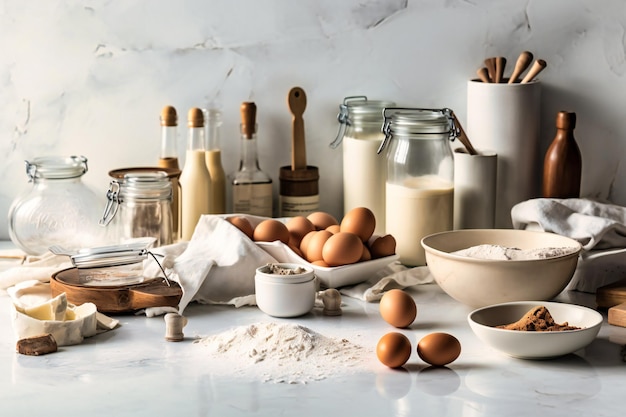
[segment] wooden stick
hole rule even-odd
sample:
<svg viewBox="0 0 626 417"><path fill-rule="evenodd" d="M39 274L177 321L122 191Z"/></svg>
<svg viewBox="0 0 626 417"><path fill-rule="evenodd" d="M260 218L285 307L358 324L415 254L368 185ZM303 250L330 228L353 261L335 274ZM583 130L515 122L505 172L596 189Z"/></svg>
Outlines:
<svg viewBox="0 0 626 417"><path fill-rule="evenodd" d="M518 79L521 75L528 67L531 63L533 59L533 54L528 51L523 51L519 56L516 63L512 74L508 82L509 84L517 82Z"/></svg>
<svg viewBox="0 0 626 417"><path fill-rule="evenodd" d="M489 76L488 71L486 67L483 67L479 69L478 68L477 73L478 77L484 82L486 83L490 83L492 82Z"/></svg>
<svg viewBox="0 0 626 417"><path fill-rule="evenodd" d="M495 83L499 83L502 82L503 76L507 61L505 57L497 57L495 60Z"/></svg>
<svg viewBox="0 0 626 417"><path fill-rule="evenodd" d="M495 74L496 70L495 65L495 59L496 58L492 57L491 58L487 58L484 62L489 74L489 77L492 81L495 80Z"/></svg>
<svg viewBox="0 0 626 417"><path fill-rule="evenodd" d="M540 59L536 60L531 68L524 78L522 79L521 83L527 83L534 79L539 73L545 69L547 65L546 61L542 60L543 59Z"/></svg>
<svg viewBox="0 0 626 417"><path fill-rule="evenodd" d="M453 119L454 119L459 130L459 134L458 138L461 143L463 144L470 155L478 155L478 153L471 143L458 119L454 113L455 112L451 112L451 115Z"/></svg>

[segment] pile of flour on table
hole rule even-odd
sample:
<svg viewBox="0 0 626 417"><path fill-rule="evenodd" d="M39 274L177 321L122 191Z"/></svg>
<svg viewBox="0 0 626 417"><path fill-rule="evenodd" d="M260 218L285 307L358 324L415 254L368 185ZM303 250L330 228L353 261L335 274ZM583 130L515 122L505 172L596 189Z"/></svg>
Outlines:
<svg viewBox="0 0 626 417"><path fill-rule="evenodd" d="M524 250L517 248L503 247L505 246L483 244L452 252L454 254L478 259L499 260L520 260L543 259L566 255L574 252L578 249L574 247L552 247Z"/></svg>
<svg viewBox="0 0 626 417"><path fill-rule="evenodd" d="M295 384L303 384L324 379L329 376L360 371L371 358L371 352L345 339L337 339L324 336L304 326L267 322L234 328L219 334L198 339L194 342L206 351L208 359L205 363L209 368L211 373L230 376L249 377L267 382Z"/></svg>

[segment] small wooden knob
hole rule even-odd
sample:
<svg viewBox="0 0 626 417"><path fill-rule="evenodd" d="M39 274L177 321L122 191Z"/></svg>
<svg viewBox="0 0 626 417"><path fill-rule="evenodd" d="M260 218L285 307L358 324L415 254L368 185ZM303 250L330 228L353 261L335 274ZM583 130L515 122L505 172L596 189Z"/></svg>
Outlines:
<svg viewBox="0 0 626 417"><path fill-rule="evenodd" d="M166 329L165 338L167 341L176 342L184 340L183 329L187 323L187 318L183 316L176 313L167 313L164 318L166 325Z"/></svg>

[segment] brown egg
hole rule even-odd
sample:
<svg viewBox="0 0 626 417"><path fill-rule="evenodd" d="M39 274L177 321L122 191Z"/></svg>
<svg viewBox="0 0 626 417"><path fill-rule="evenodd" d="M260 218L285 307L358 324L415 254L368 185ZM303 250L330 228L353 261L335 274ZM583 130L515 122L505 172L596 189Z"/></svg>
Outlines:
<svg viewBox="0 0 626 417"><path fill-rule="evenodd" d="M345 232L340 232L333 235L324 243L322 255L325 262L331 266L338 266L352 264L358 262L363 253L363 245L359 237L353 233Z"/></svg>
<svg viewBox="0 0 626 417"><path fill-rule="evenodd" d="M408 338L403 334L396 332L392 332L386 334L380 338L376 348L376 354L381 363L391 368L395 368L403 366L409 359L412 351L411 344Z"/></svg>
<svg viewBox="0 0 626 417"><path fill-rule="evenodd" d="M419 342L417 346L417 352L420 358L429 364L435 366L444 366L452 362L457 359L461 352L461 344L457 338L447 333L432 333L423 337Z"/></svg>
<svg viewBox="0 0 626 417"><path fill-rule="evenodd" d="M239 216L227 217L226 220L232 224L245 234L251 239L253 239L253 235L254 229L248 219L244 217Z"/></svg>
<svg viewBox="0 0 626 417"><path fill-rule="evenodd" d="M379 309L382 318L388 323L397 328L405 328L411 325L415 319L417 314L417 308L415 302L411 296L403 290L397 289L392 289L385 293L380 300Z"/></svg>
<svg viewBox="0 0 626 417"><path fill-rule="evenodd" d="M369 239L368 243L372 257L375 259L393 255L395 254L396 244L395 238L392 235L388 234L383 236L373 236Z"/></svg>
<svg viewBox="0 0 626 417"><path fill-rule="evenodd" d="M315 230L315 226L306 217L302 216L295 216L287 221L286 226L290 233L290 242L298 247L303 237L308 233Z"/></svg>
<svg viewBox="0 0 626 417"><path fill-rule="evenodd" d="M329 265L325 262L323 260L320 260L312 262L312 264L317 266L324 267L329 267Z"/></svg>
<svg viewBox="0 0 626 417"><path fill-rule="evenodd" d="M253 239L255 241L272 242L278 240L288 245L290 234L285 224L277 220L271 219L266 219L259 223L254 230Z"/></svg>
<svg viewBox="0 0 626 417"><path fill-rule="evenodd" d="M363 252L359 261L360 262L364 262L368 261L372 259L371 253L367 246L364 243L363 246Z"/></svg>
<svg viewBox="0 0 626 417"><path fill-rule="evenodd" d="M335 217L327 213L319 211L321 212L315 212L308 215L307 219L311 221L317 230L323 230L332 225L340 224Z"/></svg>
<svg viewBox="0 0 626 417"><path fill-rule="evenodd" d="M306 260L307 256L306 255L309 242L312 237L316 232L317 231L314 231L307 233L302 239L299 246L300 250L303 255L303 256Z"/></svg>
<svg viewBox="0 0 626 417"><path fill-rule="evenodd" d="M334 236L333 234L325 230L315 231L313 236L309 239L306 251L306 258L309 262L313 262L323 260L322 252L326 242L330 237Z"/></svg>
<svg viewBox="0 0 626 417"><path fill-rule="evenodd" d="M298 247L294 246L293 247L290 243L289 246L288 244L289 248L297 255L301 258L305 259L301 251Z"/></svg>
<svg viewBox="0 0 626 417"><path fill-rule="evenodd" d="M336 224L334 225L332 225L326 228L325 230L329 231L334 234L340 232L340 225Z"/></svg>
<svg viewBox="0 0 626 417"><path fill-rule="evenodd" d="M358 207L349 211L342 220L340 226L342 232L349 232L358 235L363 242L367 242L374 232L376 224L376 220L372 211L365 207Z"/></svg>

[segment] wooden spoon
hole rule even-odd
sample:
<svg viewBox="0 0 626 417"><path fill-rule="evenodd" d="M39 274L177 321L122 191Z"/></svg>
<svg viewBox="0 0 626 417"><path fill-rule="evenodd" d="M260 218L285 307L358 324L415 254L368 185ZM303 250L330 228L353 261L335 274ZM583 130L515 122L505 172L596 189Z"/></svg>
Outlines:
<svg viewBox="0 0 626 417"><path fill-rule="evenodd" d="M533 54L528 51L523 51L519 56L515 65L513 72L510 77L508 82L509 84L517 82L517 81L520 76L529 66L533 59Z"/></svg>
<svg viewBox="0 0 626 417"><path fill-rule="evenodd" d="M292 121L292 160L291 164L292 170L306 169L307 165L306 160L305 133L304 128L304 122L302 116L306 108L306 95L303 89L299 87L294 87L289 91L288 98L288 106L293 116Z"/></svg>
<svg viewBox="0 0 626 417"><path fill-rule="evenodd" d="M463 144L470 155L478 155L478 153L471 143L464 130L461 124L453 111L452 110L451 116L454 120L459 130L459 134L458 139Z"/></svg>

